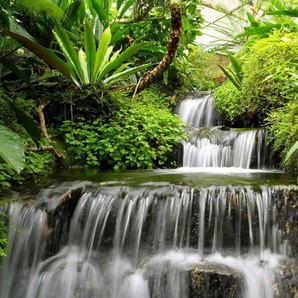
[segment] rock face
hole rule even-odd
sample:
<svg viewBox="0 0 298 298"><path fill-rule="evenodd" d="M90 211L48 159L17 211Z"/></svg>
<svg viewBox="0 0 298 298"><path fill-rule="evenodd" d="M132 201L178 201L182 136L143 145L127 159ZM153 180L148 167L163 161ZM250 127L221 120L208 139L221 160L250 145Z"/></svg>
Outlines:
<svg viewBox="0 0 298 298"><path fill-rule="evenodd" d="M194 298L212 297L217 298L223 297L228 298L236 297L238 298L243 297L244 293L244 288L245 284L244 279L241 273L230 267L222 264L208 263L210 264L206 264L198 265L189 272L190 276L190 287L189 291L190 293L189 297Z"/></svg>
<svg viewBox="0 0 298 298"><path fill-rule="evenodd" d="M287 298L298 298L298 267L297 260L293 259L287 259L283 261L283 262L276 271L275 276L275 282L273 286L274 296L274 298L280 298L278 297Z"/></svg>
<svg viewBox="0 0 298 298"><path fill-rule="evenodd" d="M205 263L190 265L190 264L184 268L175 266L175 264L165 263L159 267L155 266L148 268L147 275L150 291L150 297L159 298L169 297L182 298L221 298L239 298L244 297L245 285L245 280L242 274L238 271L224 264L213 263Z"/></svg>
<svg viewBox="0 0 298 298"><path fill-rule="evenodd" d="M298 230L297 226L298 216L298 194L297 187L284 187L284 186L279 189L276 189L273 203L276 209L276 220L278 223L281 239L285 246L284 251L288 256L298 258Z"/></svg>

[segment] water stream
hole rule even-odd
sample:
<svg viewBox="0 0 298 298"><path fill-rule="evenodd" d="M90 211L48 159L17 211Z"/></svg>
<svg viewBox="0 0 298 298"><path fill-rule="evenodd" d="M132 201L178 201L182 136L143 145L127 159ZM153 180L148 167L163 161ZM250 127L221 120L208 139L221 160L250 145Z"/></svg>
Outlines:
<svg viewBox="0 0 298 298"><path fill-rule="evenodd" d="M284 286L282 273L285 264L296 257L296 247L291 241L296 221L287 222L298 198L297 190L292 184L295 178L275 170L267 170L264 156L266 132L260 131L222 131L214 127L216 114L212 106L212 95L206 94L199 98L187 99L180 107L181 118L190 123L196 123L193 136L184 145L184 167L174 170L164 170L116 173L103 173L88 171L66 171L52 176L47 184L29 189L21 194L11 194L10 203L3 211L9 213L9 256L5 259L0 274L0 298L92 297L123 298L243 297L248 298L293 297L293 287ZM211 151L210 144L219 148L228 147L226 156L221 149ZM205 129L207 124L210 128L207 134L198 131ZM201 158L213 160L201 164ZM210 158L201 150L205 146ZM214 137L212 130L217 132L218 138ZM195 115L199 115L202 120L197 120ZM188 150L192 145L196 149Z"/></svg>

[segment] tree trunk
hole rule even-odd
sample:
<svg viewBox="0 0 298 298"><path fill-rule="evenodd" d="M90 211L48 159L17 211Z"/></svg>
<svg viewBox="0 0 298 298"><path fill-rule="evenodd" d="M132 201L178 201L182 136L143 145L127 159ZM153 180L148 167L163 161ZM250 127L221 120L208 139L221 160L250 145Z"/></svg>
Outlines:
<svg viewBox="0 0 298 298"><path fill-rule="evenodd" d="M49 139L49 135L48 135L46 126L45 121L44 112L43 114L43 109L44 109L46 105L42 104L40 104L37 108L37 112L39 117L41 130L42 136L48 139Z"/></svg>
<svg viewBox="0 0 298 298"><path fill-rule="evenodd" d="M136 88L135 93L139 92L149 86L156 78L161 76L163 73L170 65L174 59L180 42L182 29L182 8L180 4L176 3L171 3L171 33L167 45L166 52L163 58L159 63L154 69L147 73L140 79L139 83ZM180 1L175 1L178 2Z"/></svg>

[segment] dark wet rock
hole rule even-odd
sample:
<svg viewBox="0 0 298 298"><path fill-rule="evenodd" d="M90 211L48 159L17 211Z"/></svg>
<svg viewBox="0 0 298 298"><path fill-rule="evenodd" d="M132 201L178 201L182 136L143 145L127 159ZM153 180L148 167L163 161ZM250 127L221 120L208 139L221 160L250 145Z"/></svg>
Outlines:
<svg viewBox="0 0 298 298"><path fill-rule="evenodd" d="M244 289L245 283L244 278L240 272L228 266L222 264L208 263L209 264L196 265L190 272L190 293L189 297L194 298L206 298L210 297L217 298L222 297L229 298L235 297L239 298L244 296Z"/></svg>
<svg viewBox="0 0 298 298"><path fill-rule="evenodd" d="M275 282L273 286L274 296L274 298L280 298L278 297L287 298L298 298L298 264L297 260L293 259L287 259L282 262L282 263L278 268L275 273Z"/></svg>
<svg viewBox="0 0 298 298"><path fill-rule="evenodd" d="M298 209L298 188L295 186L290 187L281 186L280 188L276 187L274 196L274 201L273 203L276 209L276 219L280 232L280 237L283 244L284 242L284 249L287 255L291 257L298 257Z"/></svg>
<svg viewBox="0 0 298 298"><path fill-rule="evenodd" d="M218 298L222 297L227 298L239 298L244 297L245 284L245 280L242 273L224 264L212 263L205 263L192 265L188 265L185 267L179 267L172 263L168 262L164 262L158 266L155 265L148 268L147 275L150 291L150 296L156 298L172 297L187 298Z"/></svg>
<svg viewBox="0 0 298 298"><path fill-rule="evenodd" d="M46 247L45 256L48 257L55 255L59 250L67 244L68 240L69 231L70 225L71 220L78 202L82 194L83 188L80 188L69 191L65 196L60 202L60 203L54 210L48 211L49 213L48 225L45 230L47 238L47 243Z"/></svg>

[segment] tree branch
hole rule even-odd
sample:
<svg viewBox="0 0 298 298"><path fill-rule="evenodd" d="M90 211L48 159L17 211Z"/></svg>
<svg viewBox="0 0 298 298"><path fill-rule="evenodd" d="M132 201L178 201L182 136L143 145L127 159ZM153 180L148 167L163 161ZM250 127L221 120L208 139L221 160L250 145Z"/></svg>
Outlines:
<svg viewBox="0 0 298 298"><path fill-rule="evenodd" d="M52 146L43 146L39 147L32 147L28 148L29 150L34 152L41 151L52 151L54 154L55 155L60 158L65 159L65 157L61 154Z"/></svg>

